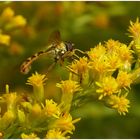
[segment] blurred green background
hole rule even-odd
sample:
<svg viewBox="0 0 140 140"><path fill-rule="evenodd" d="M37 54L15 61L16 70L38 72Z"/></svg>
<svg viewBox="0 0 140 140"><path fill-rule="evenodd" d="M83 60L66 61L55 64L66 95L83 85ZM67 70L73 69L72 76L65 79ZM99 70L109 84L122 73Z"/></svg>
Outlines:
<svg viewBox="0 0 140 140"><path fill-rule="evenodd" d="M62 40L66 40L70 41L74 43L76 48L83 50L88 50L96 45L100 42L104 42L111 38L127 44L132 40L127 36L127 31L130 21L130 20L135 21L137 17L140 17L140 2L123 2L119 1L109 2L103 2L99 1L93 2L88 1L86 2L63 2L0 2L0 12L2 12L6 7L10 7L14 10L16 14L20 14L24 16L27 20L27 24L24 28L19 31L15 31L10 33L12 42L16 47L14 49L10 47L0 46L0 93L3 93L5 88L5 84L9 83L11 91L25 92L31 88L25 84L27 79L32 73L36 71L41 72L45 72L53 60L47 57L43 57L35 62L30 73L26 75L22 75L19 71L20 64L28 57L34 53L40 50L44 50L51 32L57 29L61 32ZM129 109L129 113L125 116L121 116L117 113L98 102L94 101L90 102L82 107L72 112L74 117L82 117L82 121L76 124L76 129L72 138L136 138L140 138L140 95L139 93L140 89L139 84L132 86L131 92L128 96L131 102L131 108ZM67 72L64 71L66 70L58 65L48 75L49 79L46 88L48 93L48 97L53 97L57 99L57 92L54 83L67 78Z"/></svg>

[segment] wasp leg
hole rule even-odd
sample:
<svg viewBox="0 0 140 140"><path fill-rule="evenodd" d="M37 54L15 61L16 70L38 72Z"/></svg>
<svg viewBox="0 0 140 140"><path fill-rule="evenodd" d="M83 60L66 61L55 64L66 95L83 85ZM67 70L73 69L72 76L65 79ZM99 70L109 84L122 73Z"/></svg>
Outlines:
<svg viewBox="0 0 140 140"><path fill-rule="evenodd" d="M48 68L46 74L48 74L51 69L52 71L52 69L56 64L56 62L52 63Z"/></svg>

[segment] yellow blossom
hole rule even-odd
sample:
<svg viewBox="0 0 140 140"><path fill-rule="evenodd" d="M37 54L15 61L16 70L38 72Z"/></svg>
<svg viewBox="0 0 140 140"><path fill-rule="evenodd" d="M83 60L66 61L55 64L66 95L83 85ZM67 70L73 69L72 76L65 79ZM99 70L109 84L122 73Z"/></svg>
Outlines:
<svg viewBox="0 0 140 140"><path fill-rule="evenodd" d="M129 107L130 101L127 99L126 98L127 94L124 95L120 97L115 95L110 96L109 101L108 99L108 104L110 104L112 108L116 109L119 113L121 116L121 114L125 115L128 111L128 109L130 106Z"/></svg>
<svg viewBox="0 0 140 140"><path fill-rule="evenodd" d="M79 119L81 118L78 118L74 120L72 120L72 116L71 115L66 113L67 114L65 114L57 119L52 126L54 128L60 128L62 130L67 130L71 132L71 131L75 130L74 122L75 123L81 120Z"/></svg>
<svg viewBox="0 0 140 140"><path fill-rule="evenodd" d="M128 48L125 44L121 44L120 48L118 50L118 54L121 59L123 62L126 61L131 62L133 57L132 54L133 51Z"/></svg>
<svg viewBox="0 0 140 140"><path fill-rule="evenodd" d="M26 20L23 16L19 15L18 15L14 17L11 22L14 27L24 27L26 24Z"/></svg>
<svg viewBox="0 0 140 140"><path fill-rule="evenodd" d="M117 53L113 53L112 51L112 54L109 54L107 59L108 59L109 70L110 69L112 71L114 71L118 68L122 66L121 60L120 59Z"/></svg>
<svg viewBox="0 0 140 140"><path fill-rule="evenodd" d="M79 60L75 60L69 68L74 72L77 74L83 74L87 72L88 68L88 61L86 57L82 57L84 58L80 58Z"/></svg>
<svg viewBox="0 0 140 140"><path fill-rule="evenodd" d="M56 118L59 118L60 113L60 109L57 105L57 103L55 103L52 99L50 100L46 100L46 105L43 110L46 116L51 117L52 116Z"/></svg>
<svg viewBox="0 0 140 140"><path fill-rule="evenodd" d="M90 51L87 52L88 55L91 60L99 59L100 58L105 55L106 51L106 49L100 42L95 48L91 48Z"/></svg>
<svg viewBox="0 0 140 140"><path fill-rule="evenodd" d="M120 88L130 87L130 85L132 82L131 78L131 74L126 73L128 72L121 71L118 73L117 80L118 84Z"/></svg>
<svg viewBox="0 0 140 140"><path fill-rule="evenodd" d="M110 39L106 42L105 43L105 47L107 48L107 52L110 53L115 53L119 48L121 44L120 42L112 39Z"/></svg>
<svg viewBox="0 0 140 140"><path fill-rule="evenodd" d="M7 45L7 47L10 43L10 41L11 37L9 35L3 34L0 33L0 44Z"/></svg>
<svg viewBox="0 0 140 140"><path fill-rule="evenodd" d="M128 30L131 34L130 37L133 37L135 39L140 37L140 26L139 17L138 19L137 17L136 22L134 22L130 21L130 25Z"/></svg>
<svg viewBox="0 0 140 140"><path fill-rule="evenodd" d="M116 79L110 76L109 77L105 77L100 81L102 82L96 82L96 84L99 88L96 89L96 92L99 93L99 100L100 100L105 96L109 96L113 94L113 93L117 93L118 91L118 85Z"/></svg>
<svg viewBox="0 0 140 140"><path fill-rule="evenodd" d="M78 82L70 80L65 80L67 81L61 81L61 82L56 84L57 87L61 88L62 92L62 93L66 94L70 93L71 94L77 91L80 91L81 89L79 84L78 83Z"/></svg>
<svg viewBox="0 0 140 140"><path fill-rule="evenodd" d="M28 78L27 83L28 85L37 86L43 85L46 80L47 80L46 75L42 74L38 74L37 71L34 75L33 73L32 76Z"/></svg>
<svg viewBox="0 0 140 140"><path fill-rule="evenodd" d="M52 129L48 131L46 135L46 139L64 139L71 138L69 136L65 136L67 133L67 131L63 131L63 132L59 129Z"/></svg>
<svg viewBox="0 0 140 140"><path fill-rule="evenodd" d="M8 21L12 19L14 15L14 11L9 7L8 7L5 9L4 10L1 15L1 18L6 21Z"/></svg>
<svg viewBox="0 0 140 140"><path fill-rule="evenodd" d="M35 133L28 134L22 133L21 136L22 139L39 139Z"/></svg>
<svg viewBox="0 0 140 140"><path fill-rule="evenodd" d="M109 65L107 56L104 56L99 59L95 59L94 61L89 62L89 68L93 70L93 72L99 74L99 75L103 74L103 73L108 71Z"/></svg>

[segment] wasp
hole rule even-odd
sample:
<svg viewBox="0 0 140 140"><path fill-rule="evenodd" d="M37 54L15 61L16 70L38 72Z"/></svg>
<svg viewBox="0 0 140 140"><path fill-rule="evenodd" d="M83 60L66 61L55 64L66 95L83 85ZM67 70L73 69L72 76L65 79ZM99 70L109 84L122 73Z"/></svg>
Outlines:
<svg viewBox="0 0 140 140"><path fill-rule="evenodd" d="M74 44L70 42L64 41L61 40L61 36L59 31L54 31L50 36L48 42L48 46L47 44L46 50L42 51L40 51L36 53L30 57L25 60L21 65L20 70L21 73L26 74L29 72L31 68L31 64L41 56L44 55L52 54L51 55L54 59L56 64L56 62L59 62L61 64L63 63L64 59L73 55L74 53L74 47L73 49ZM54 64L53 63L50 67L50 68L53 67Z"/></svg>

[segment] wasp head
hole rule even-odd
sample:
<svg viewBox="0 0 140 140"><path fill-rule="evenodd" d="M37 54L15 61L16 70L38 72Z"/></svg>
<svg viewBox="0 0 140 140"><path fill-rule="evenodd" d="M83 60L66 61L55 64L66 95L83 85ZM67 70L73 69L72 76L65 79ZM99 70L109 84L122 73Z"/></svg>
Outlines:
<svg viewBox="0 0 140 140"><path fill-rule="evenodd" d="M73 49L74 44L70 42L65 42L67 52L68 51L73 51L74 47Z"/></svg>

